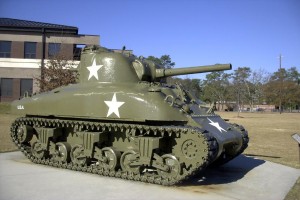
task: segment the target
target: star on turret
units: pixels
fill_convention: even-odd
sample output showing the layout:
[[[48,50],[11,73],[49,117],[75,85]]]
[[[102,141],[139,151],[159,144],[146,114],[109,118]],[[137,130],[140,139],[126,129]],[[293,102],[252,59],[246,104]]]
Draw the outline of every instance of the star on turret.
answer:
[[[91,80],[89,79],[93,77],[94,76],[98,81],[98,70],[104,65],[97,65],[96,63],[96,59],[94,59],[92,65],[86,68],[88,69],[90,73],[89,74],[88,80]]]
[[[208,123],[218,129],[222,134],[222,131],[227,132],[227,131],[220,126],[218,122],[213,122],[211,119],[207,118],[211,123]]]
[[[120,118],[119,110],[119,106],[120,107],[126,102],[121,102],[117,101],[116,94],[115,92],[114,94],[111,101],[104,101],[105,103],[109,108],[107,115],[107,117],[114,113]]]

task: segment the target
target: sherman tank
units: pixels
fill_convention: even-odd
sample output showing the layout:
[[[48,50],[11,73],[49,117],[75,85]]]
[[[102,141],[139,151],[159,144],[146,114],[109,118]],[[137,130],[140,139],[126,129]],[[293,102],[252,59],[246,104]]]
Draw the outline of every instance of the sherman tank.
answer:
[[[215,113],[213,107],[207,107],[189,91],[179,84],[169,85],[162,81],[167,77],[188,74],[227,70],[231,69],[231,64],[221,64],[193,67],[169,69],[165,69],[153,62],[144,58],[115,52],[99,46],[87,46],[82,50],[80,63],[77,68],[80,75],[78,83],[58,88],[51,91],[30,96],[26,95],[22,99],[12,102],[12,112],[21,116],[15,120],[11,126],[11,138],[28,159],[35,163],[108,176],[163,185],[172,185],[177,184],[210,166],[222,165],[242,153],[248,144],[248,133],[242,126],[228,123]]]

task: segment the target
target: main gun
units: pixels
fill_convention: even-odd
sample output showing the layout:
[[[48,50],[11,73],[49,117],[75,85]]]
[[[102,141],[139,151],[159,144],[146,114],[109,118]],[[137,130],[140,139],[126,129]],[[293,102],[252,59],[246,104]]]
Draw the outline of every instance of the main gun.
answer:
[[[179,75],[193,74],[198,73],[212,72],[216,71],[231,70],[233,65],[229,64],[220,64],[210,65],[191,67],[180,68],[170,69],[165,69],[160,66],[152,61],[148,60],[136,60],[132,63],[140,80],[143,81],[159,81],[164,78],[167,77]]]

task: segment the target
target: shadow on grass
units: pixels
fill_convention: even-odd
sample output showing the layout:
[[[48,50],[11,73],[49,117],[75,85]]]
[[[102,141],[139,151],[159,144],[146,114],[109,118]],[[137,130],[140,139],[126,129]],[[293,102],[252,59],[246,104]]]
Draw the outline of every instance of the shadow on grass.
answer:
[[[204,171],[185,181],[179,185],[177,186],[187,186],[208,185],[212,185],[225,184],[235,182],[244,177],[248,172],[261,165],[266,162],[264,160],[256,159],[251,157],[243,156],[245,155],[241,155],[236,158],[228,163],[222,166],[214,168],[208,168]]]

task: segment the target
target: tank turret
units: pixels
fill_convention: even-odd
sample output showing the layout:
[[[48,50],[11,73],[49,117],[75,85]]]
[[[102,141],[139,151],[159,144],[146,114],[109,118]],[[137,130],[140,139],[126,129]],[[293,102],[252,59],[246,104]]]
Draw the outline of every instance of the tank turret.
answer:
[[[115,52],[99,46],[88,46],[82,51],[80,64],[77,69],[80,75],[79,83],[58,88],[48,92],[25,97],[12,103],[12,113],[24,116],[15,120],[11,126],[11,137],[26,157],[35,163],[103,175],[150,183],[166,185],[172,185],[180,182],[212,165],[221,165],[231,160],[243,152],[248,143],[248,133],[242,126],[228,123],[210,109],[204,106],[199,99],[180,85],[170,85],[162,83],[161,79],[171,76],[224,70],[231,69],[231,64],[223,64],[185,68],[165,69],[153,62],[144,58]]]
[[[81,60],[80,64],[78,68],[81,82],[93,81],[112,82],[127,82],[150,81],[148,82],[159,81],[163,78],[171,76],[190,74],[209,72],[218,71],[229,70],[232,68],[231,64],[219,64],[203,66],[169,69],[165,69],[161,66],[150,60],[145,59],[142,57],[138,57],[131,55],[125,55],[121,53],[117,53],[107,49],[103,47],[93,45],[84,48],[81,56]]]

